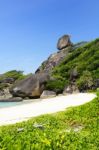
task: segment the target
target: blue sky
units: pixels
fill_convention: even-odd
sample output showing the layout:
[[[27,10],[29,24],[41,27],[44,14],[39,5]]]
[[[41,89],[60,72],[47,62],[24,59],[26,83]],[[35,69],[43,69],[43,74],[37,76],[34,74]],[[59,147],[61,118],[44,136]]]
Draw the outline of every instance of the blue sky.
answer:
[[[72,36],[71,37],[72,42],[89,41],[99,37],[99,0],[0,0],[0,74],[9,70],[17,69],[18,70],[22,70],[26,73],[34,72],[41,63],[43,61],[52,53],[57,52],[56,46],[58,38],[64,34],[68,34]]]

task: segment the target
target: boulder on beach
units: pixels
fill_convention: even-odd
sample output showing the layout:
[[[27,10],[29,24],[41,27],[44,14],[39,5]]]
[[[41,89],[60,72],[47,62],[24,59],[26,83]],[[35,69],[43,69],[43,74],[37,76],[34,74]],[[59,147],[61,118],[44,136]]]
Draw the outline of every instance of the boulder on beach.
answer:
[[[56,96],[56,92],[47,90],[44,90],[40,97],[40,98],[44,99],[42,98],[51,98]]]
[[[26,97],[33,98],[40,97],[41,94],[45,88],[45,86],[46,82],[50,79],[49,75],[46,73],[37,73],[39,74],[35,74],[22,80],[17,83],[10,89],[10,93],[15,97],[21,97],[25,98]]]
[[[77,85],[74,84],[76,83],[72,83],[72,85],[69,85],[64,88],[63,95],[71,94],[75,93],[79,93],[80,92],[77,86]]]

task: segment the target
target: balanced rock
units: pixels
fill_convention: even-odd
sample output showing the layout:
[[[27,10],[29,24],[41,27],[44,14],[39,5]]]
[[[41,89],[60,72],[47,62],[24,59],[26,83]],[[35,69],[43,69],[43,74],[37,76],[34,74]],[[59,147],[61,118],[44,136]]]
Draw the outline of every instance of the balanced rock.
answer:
[[[43,93],[42,93],[40,98],[43,98],[41,99],[46,98],[51,98],[56,96],[56,93],[53,91],[44,90]]]
[[[57,49],[61,50],[67,47],[72,45],[72,44],[70,40],[70,36],[69,35],[65,35],[61,37],[58,41],[57,45]]]
[[[61,37],[58,41],[57,48],[61,51],[59,51],[55,53],[50,55],[47,60],[44,61],[41,65],[36,71],[35,73],[37,74],[38,73],[51,73],[54,67],[58,66],[63,60],[67,55],[68,57],[69,52],[71,52],[73,48],[72,45],[71,41],[70,40],[70,36],[69,35],[65,35]]]
[[[43,91],[45,87],[45,83],[50,79],[49,75],[45,73],[37,73],[39,74],[35,74],[24,79],[15,84],[10,90],[10,93],[15,97],[20,97],[24,98],[26,97],[33,98],[40,97],[40,96]]]

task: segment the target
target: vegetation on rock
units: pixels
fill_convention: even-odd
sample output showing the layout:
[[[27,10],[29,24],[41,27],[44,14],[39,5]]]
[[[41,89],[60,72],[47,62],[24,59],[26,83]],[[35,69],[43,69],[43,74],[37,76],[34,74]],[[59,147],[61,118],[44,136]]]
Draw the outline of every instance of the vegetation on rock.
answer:
[[[96,89],[99,85],[96,84],[99,78],[99,39],[96,39],[96,40],[89,43],[81,47],[77,48],[69,53],[63,61],[62,63],[61,63],[53,69],[53,71],[52,75],[54,78],[54,80],[52,85],[52,81],[49,81],[47,85],[48,88],[49,86],[49,90],[50,89],[54,88],[52,89],[56,90],[58,84],[61,91],[60,82],[62,82],[62,84],[66,86],[71,84],[74,83],[75,83],[76,86],[78,86],[80,91],[83,91],[91,89]],[[75,72],[75,69],[77,73],[76,77],[73,72]],[[56,83],[56,87],[55,85]]]
[[[22,71],[13,70],[9,71],[0,76],[0,81],[5,80],[7,78],[13,78],[15,80],[23,79],[25,76],[23,73],[23,71]]]
[[[0,97],[1,101],[3,99],[10,99],[8,98],[12,96],[9,91],[10,87],[16,82],[25,78],[30,75],[25,75],[24,76],[23,71],[11,70],[13,71],[9,71],[1,75],[0,76]]]

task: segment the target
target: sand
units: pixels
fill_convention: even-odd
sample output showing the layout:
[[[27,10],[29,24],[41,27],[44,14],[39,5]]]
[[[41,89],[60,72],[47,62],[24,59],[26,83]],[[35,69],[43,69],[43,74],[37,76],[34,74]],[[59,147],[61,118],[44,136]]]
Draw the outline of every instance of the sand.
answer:
[[[33,102],[21,105],[14,106],[6,108],[0,108],[0,126],[5,125],[12,124],[24,121],[30,119],[32,117],[39,116],[43,114],[48,114],[57,112],[62,111],[63,111],[67,108],[73,106],[78,106],[86,103],[90,101],[96,97],[96,95],[91,93],[78,93],[80,94],[75,94],[64,96],[58,96],[53,98],[47,99],[43,99],[39,101],[35,102]]]

